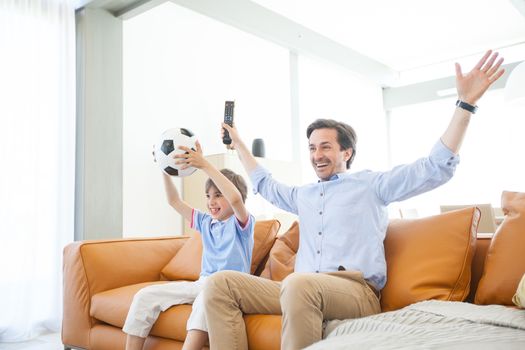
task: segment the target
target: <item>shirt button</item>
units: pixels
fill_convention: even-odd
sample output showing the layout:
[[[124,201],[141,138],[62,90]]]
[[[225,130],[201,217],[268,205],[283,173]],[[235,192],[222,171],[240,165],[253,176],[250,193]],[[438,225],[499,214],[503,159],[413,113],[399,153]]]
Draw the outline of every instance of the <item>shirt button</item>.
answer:
[[[451,162],[447,162],[446,164],[447,166],[451,166],[453,164]]]
[[[322,235],[322,232],[318,232],[318,235]]]
[[[325,194],[321,193],[320,192],[320,196],[323,196]]]
[[[317,273],[319,273],[319,270],[314,271]]]
[[[320,250],[319,251],[318,249],[317,254],[320,254]]]
[[[319,214],[322,215],[322,211],[319,211]]]

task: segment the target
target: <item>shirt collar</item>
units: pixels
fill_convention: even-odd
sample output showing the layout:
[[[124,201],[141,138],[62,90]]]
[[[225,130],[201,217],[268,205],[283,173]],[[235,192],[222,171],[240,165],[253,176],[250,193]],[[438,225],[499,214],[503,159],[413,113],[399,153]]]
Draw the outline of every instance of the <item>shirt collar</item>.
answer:
[[[221,221],[217,219],[212,218],[211,223],[212,224],[220,223],[222,224],[226,223],[229,219],[229,218],[224,219],[226,220]]]
[[[339,179],[339,175],[341,174],[333,174],[329,179],[328,181],[331,181]],[[322,182],[319,178],[318,183]]]

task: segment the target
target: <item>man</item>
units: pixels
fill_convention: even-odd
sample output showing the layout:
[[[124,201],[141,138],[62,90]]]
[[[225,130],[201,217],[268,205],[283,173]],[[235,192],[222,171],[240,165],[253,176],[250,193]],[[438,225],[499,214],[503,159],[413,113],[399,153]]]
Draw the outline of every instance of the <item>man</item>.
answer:
[[[468,74],[463,75],[460,66],[456,63],[456,84],[459,99],[449,126],[433,148],[430,155],[411,164],[398,166],[387,172],[369,172],[347,173],[356,152],[356,138],[354,130],[346,124],[331,120],[316,120],[307,129],[311,163],[319,179],[318,183],[297,187],[286,186],[275,181],[267,171],[257,164],[235,129],[223,124],[232,139],[232,144],[251,178],[255,191],[278,207],[298,215],[300,226],[300,243],[296,258],[295,271],[281,283],[231,271],[219,272],[210,278],[204,292],[204,300],[209,329],[211,349],[248,349],[243,314],[282,314],[283,319],[281,348],[285,350],[301,349],[322,339],[322,320],[357,318],[380,312],[379,294],[386,282],[386,266],[383,243],[388,223],[387,204],[406,199],[442,185],[452,177],[459,161],[458,152],[477,102],[493,82],[503,74],[504,70],[500,69],[503,59],[496,60],[498,54],[488,51]]]

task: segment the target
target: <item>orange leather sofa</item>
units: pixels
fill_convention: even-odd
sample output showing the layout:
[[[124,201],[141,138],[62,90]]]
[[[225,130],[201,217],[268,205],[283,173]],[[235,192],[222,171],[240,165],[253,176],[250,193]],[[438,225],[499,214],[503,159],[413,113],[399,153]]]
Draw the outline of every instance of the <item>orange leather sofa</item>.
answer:
[[[181,272],[191,271],[185,279],[197,278],[200,257],[189,249],[195,237],[178,236],[171,237],[74,242],[64,249],[64,309],[62,339],[65,348],[103,350],[117,350],[125,348],[125,335],[121,330],[134,294],[142,287],[156,283],[167,283],[164,271],[180,254],[183,261]],[[473,302],[477,287],[484,270],[484,263],[492,238],[476,238],[476,230],[479,219],[479,209],[471,208],[420,219],[391,221],[385,241],[385,251],[388,269],[388,282],[382,292],[382,311],[398,309],[414,302],[429,299],[435,299]],[[266,232],[262,234],[256,227],[254,260],[258,259],[258,264],[252,264],[252,273],[281,281],[292,271],[298,244],[298,225],[294,224],[284,235],[276,238],[278,223],[264,223]],[[185,326],[191,310],[191,305],[179,305],[171,308],[161,314],[145,343],[145,349],[177,349],[181,347],[186,335]],[[281,317],[277,315],[261,315],[245,315],[245,320],[250,350],[271,350],[280,348]]]

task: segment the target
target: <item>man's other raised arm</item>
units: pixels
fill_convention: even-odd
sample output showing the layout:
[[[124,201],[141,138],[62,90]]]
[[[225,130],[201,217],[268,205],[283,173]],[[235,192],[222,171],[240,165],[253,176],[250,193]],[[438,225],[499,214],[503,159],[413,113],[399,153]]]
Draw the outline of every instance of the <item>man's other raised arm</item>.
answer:
[[[489,49],[485,54],[471,71],[466,74],[462,73],[461,66],[457,63],[455,64],[456,70],[456,86],[458,94],[458,100],[470,106],[476,106],[478,101],[492,84],[501,77],[504,72],[500,67],[503,61],[503,57],[498,59],[498,53],[493,53]],[[458,106],[455,110],[452,118],[445,132],[441,138],[442,142],[453,152],[457,154],[460,148],[470,121],[472,112]]]

